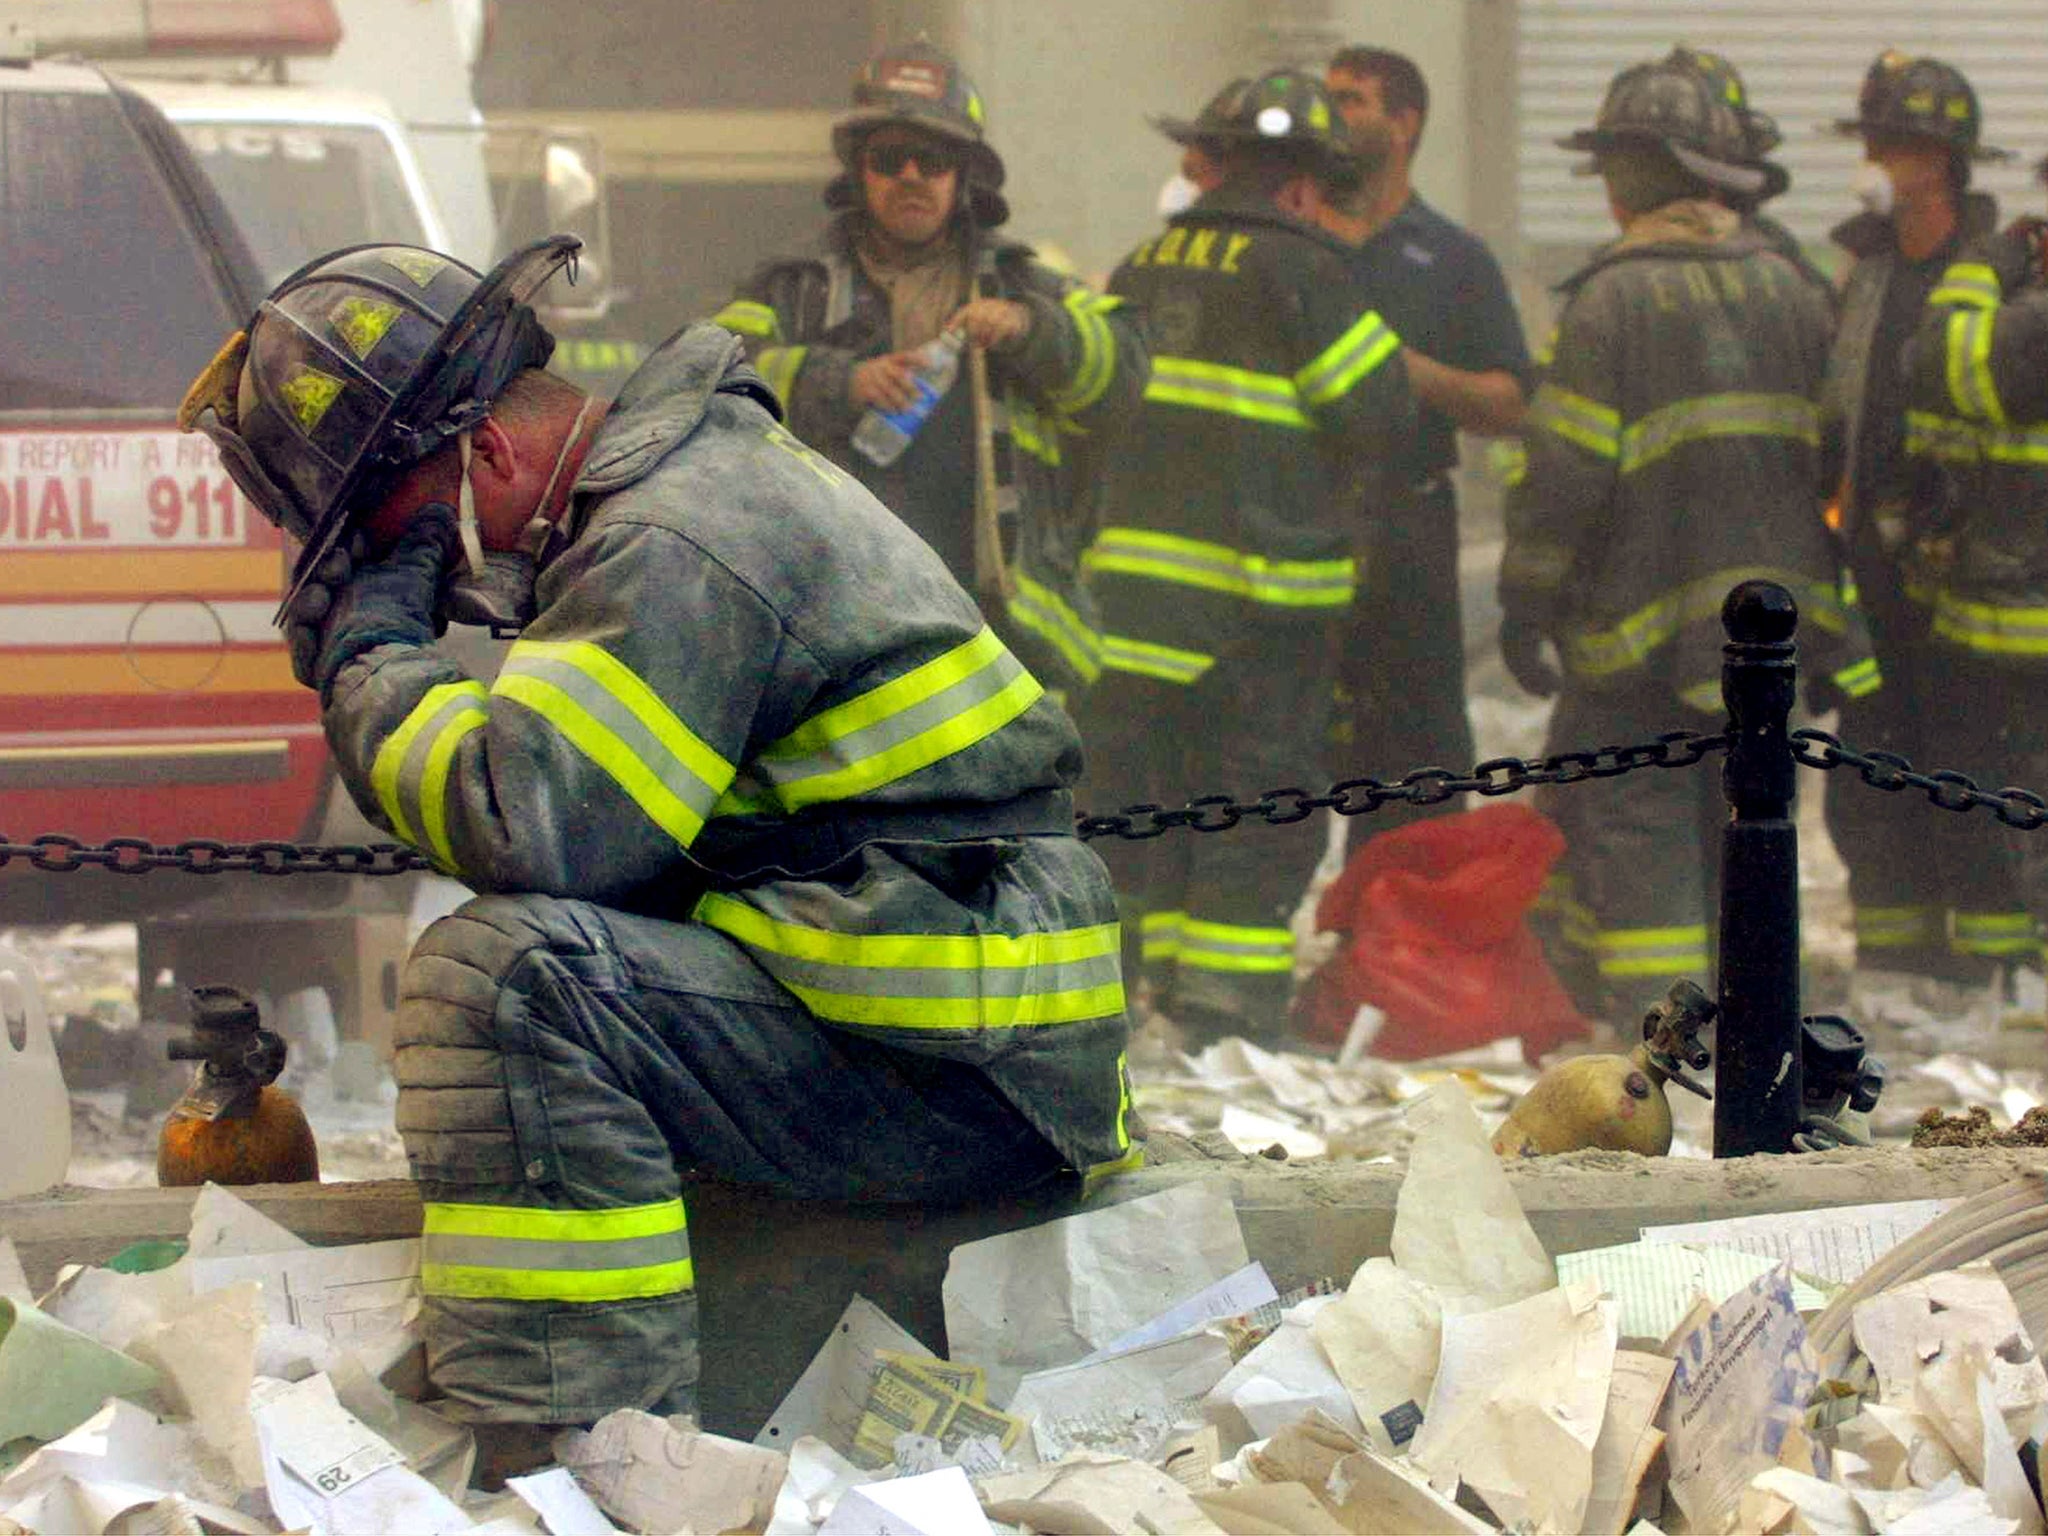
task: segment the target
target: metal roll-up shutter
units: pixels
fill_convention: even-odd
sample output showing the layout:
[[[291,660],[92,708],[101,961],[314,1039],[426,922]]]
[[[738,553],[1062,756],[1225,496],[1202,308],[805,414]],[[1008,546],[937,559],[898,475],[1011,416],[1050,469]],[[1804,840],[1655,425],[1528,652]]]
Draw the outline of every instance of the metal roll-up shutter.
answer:
[[[1870,62],[1886,47],[1940,58],[1965,72],[1983,103],[1986,142],[2020,152],[2013,163],[1977,166],[1972,187],[1997,195],[2002,216],[2042,211],[2048,195],[2033,178],[2033,166],[2048,149],[2048,0],[1827,0],[1802,7],[1784,0],[1521,0],[1517,11],[1518,227],[1526,259],[1549,273],[1616,234],[1599,180],[1571,174],[1582,158],[1559,148],[1553,141],[1593,122],[1609,79],[1624,66],[1662,56],[1679,41],[1723,54],[1742,71],[1753,106],[1775,117],[1786,139],[1775,155],[1793,174],[1792,189],[1767,207],[1820,256],[1829,229],[1856,210],[1847,183],[1861,155],[1860,143],[1824,132],[1835,119],[1853,117],[1860,84]]]

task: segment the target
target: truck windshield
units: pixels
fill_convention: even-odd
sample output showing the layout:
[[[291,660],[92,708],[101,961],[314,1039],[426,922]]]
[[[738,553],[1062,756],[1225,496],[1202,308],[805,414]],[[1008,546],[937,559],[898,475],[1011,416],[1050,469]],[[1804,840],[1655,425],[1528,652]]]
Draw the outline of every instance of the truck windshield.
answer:
[[[208,257],[174,200],[157,163],[126,122],[110,94],[0,90],[0,273],[0,411],[175,407],[190,380],[241,316],[231,313],[210,272]]]
[[[395,151],[385,135],[373,127],[298,123],[202,122],[187,119],[174,123],[240,226],[269,283],[274,284],[316,256],[344,246],[368,242],[429,243]]]

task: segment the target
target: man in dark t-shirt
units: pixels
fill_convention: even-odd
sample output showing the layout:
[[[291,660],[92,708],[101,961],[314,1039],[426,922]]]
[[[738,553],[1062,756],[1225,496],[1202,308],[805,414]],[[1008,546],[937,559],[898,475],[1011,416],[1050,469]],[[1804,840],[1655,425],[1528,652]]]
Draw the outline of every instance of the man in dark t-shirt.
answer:
[[[1411,59],[1386,50],[1354,46],[1335,55],[1325,75],[1331,97],[1372,164],[1359,198],[1329,221],[1329,228],[1355,246],[1354,268],[1374,307],[1399,335],[1422,419],[1389,505],[1373,509],[1362,599],[1354,605],[1339,663],[1338,760],[1348,772],[1390,777],[1426,764],[1466,770],[1474,757],[1465,704],[1463,642],[1458,571],[1458,510],[1451,475],[1459,460],[1457,432],[1499,437],[1519,431],[1532,370],[1521,325],[1500,268],[1482,241],[1433,209],[1413,191],[1409,173],[1429,107],[1426,83]]]

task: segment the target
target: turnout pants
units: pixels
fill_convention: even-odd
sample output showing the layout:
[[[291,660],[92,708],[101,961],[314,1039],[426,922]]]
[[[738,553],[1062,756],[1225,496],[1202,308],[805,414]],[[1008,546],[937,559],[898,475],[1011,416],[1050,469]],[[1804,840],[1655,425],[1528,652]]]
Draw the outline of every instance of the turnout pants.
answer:
[[[429,927],[408,960],[398,1017],[398,1122],[425,1205],[422,1282],[429,1375],[453,1411],[476,1421],[586,1424],[617,1408],[689,1407],[697,1377],[696,1312],[682,1185],[690,1175],[716,1176],[799,1198],[960,1202],[1055,1177],[1063,1160],[974,1066],[881,1045],[822,1025],[732,942],[712,929],[541,896],[485,896]]]
[[[1466,701],[1465,659],[1458,566],[1458,508],[1449,476],[1441,475],[1401,493],[1392,514],[1376,523],[1364,568],[1371,597],[1348,610],[1337,663],[1338,701],[1333,733],[1336,773],[1341,777],[1368,775],[1390,782],[1419,767],[1442,767],[1463,775],[1476,760]],[[1364,836],[1431,815],[1458,812],[1461,796],[1432,807],[1392,805],[1377,813]]]
[[[1566,836],[1566,852],[1532,914],[1532,922],[1581,1012],[1628,1029],[1682,977],[1713,993],[1710,938],[1718,904],[1719,824],[1726,813],[1715,759],[1688,768],[1646,768],[1618,777],[1542,788],[1537,803]],[[1545,754],[1647,742],[1664,730],[1711,728],[1703,716],[1680,703],[1665,682],[1644,680],[1596,692],[1568,679],[1553,714]]]
[[[1143,802],[1176,808],[1199,796],[1224,794],[1243,801],[1289,785],[1320,794],[1328,785],[1325,755],[1331,697],[1328,671],[1334,627],[1324,621],[1252,619],[1223,641],[1227,649],[1195,683],[1182,685],[1128,672],[1105,672],[1083,701],[1082,728],[1088,758],[1083,807],[1096,814]],[[1195,1037],[1231,1032],[1270,1042],[1282,1036],[1292,981],[1294,941],[1290,921],[1320,858],[1325,836],[1323,820],[1312,817],[1284,827],[1249,819],[1232,830],[1208,833],[1177,829],[1143,842],[1102,836],[1091,843],[1111,869],[1125,926],[1126,975],[1144,974],[1157,1004]]]

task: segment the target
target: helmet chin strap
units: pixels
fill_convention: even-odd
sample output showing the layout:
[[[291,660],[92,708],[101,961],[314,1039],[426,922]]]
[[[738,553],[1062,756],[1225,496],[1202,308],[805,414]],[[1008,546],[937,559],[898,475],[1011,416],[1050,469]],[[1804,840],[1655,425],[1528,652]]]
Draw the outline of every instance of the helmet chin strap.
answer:
[[[584,425],[598,401],[596,396],[586,395],[560,446],[543,489],[522,532],[520,548],[538,560],[559,531],[556,521],[547,515],[572,450],[580,440]],[[473,449],[471,432],[466,429],[457,434],[457,442],[461,473],[458,494],[458,531],[471,577],[482,578],[486,563],[477,517],[471,475]]]

